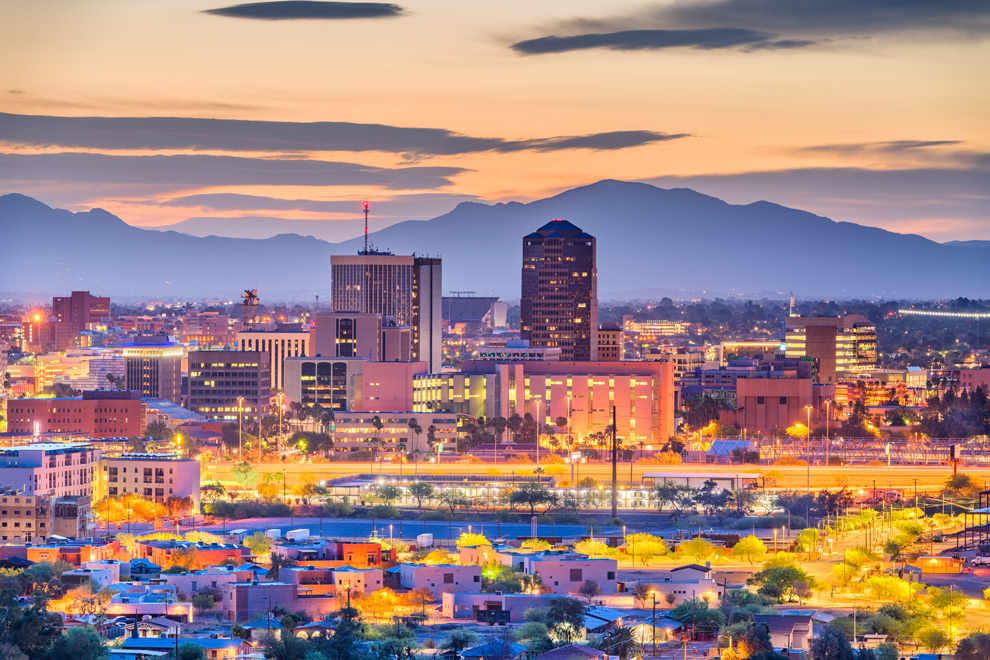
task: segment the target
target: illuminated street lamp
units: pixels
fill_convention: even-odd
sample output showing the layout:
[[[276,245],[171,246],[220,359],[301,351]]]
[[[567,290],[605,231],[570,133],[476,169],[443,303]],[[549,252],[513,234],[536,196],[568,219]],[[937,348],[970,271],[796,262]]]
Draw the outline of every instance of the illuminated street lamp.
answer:
[[[807,484],[807,490],[810,494],[810,418],[812,409],[812,405],[806,405],[807,419],[806,451]]]
[[[243,404],[244,398],[239,396],[237,399],[238,405],[238,442],[239,440],[238,454],[243,457],[242,438],[242,418]]]

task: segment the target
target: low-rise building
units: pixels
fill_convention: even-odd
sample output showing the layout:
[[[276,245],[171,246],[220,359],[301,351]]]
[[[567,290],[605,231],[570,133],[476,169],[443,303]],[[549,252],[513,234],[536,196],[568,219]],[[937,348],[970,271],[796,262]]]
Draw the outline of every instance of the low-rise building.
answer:
[[[100,458],[98,477],[92,486],[97,500],[107,496],[118,498],[131,493],[152,501],[164,502],[170,499],[189,499],[192,503],[192,512],[198,511],[200,503],[201,465],[199,461],[172,454],[137,453],[118,456],[104,456]]]
[[[674,605],[697,598],[708,601],[713,607],[720,601],[724,593],[724,587],[714,579],[710,563],[704,566],[697,564],[693,564],[682,566],[657,574],[647,581],[651,588],[655,592],[657,601]]]
[[[191,571],[187,573],[173,574],[162,574],[161,578],[168,586],[173,586],[180,592],[192,595],[204,588],[210,588],[220,590],[224,584],[249,581],[256,576],[251,570],[240,570],[236,567],[228,565],[220,566],[211,566],[205,569]]]
[[[508,622],[525,621],[525,611],[535,607],[546,607],[551,599],[559,596],[552,594],[524,594],[454,593],[444,592],[442,596],[441,613],[444,618],[479,620],[479,613],[485,618],[484,612],[508,612]]]
[[[154,563],[167,569],[176,563],[172,557],[176,550],[180,550],[184,554],[191,554],[195,557],[193,569],[197,566],[213,566],[221,564],[228,559],[233,559],[240,562],[251,553],[246,547],[231,544],[197,543],[182,541],[172,541],[140,540],[135,543],[134,552],[136,556],[149,559]]]
[[[174,587],[162,585],[148,585],[140,587],[136,587],[124,592],[114,594],[107,606],[107,613],[108,617],[123,616],[135,618],[141,618],[145,615],[174,619],[180,621],[192,622],[194,610],[192,603],[185,601],[179,601],[178,592]]]
[[[523,572],[528,575],[539,575],[543,585],[557,594],[575,594],[584,582],[590,580],[598,584],[603,594],[611,594],[617,592],[617,560],[608,558],[592,558],[575,553],[556,551],[545,551],[524,555],[516,555],[514,561],[516,566],[521,566]]]
[[[431,565],[425,564],[402,564],[400,568],[400,582],[402,587],[406,589],[428,589],[436,596],[445,593],[480,593],[482,584],[481,579],[481,567],[446,564]]]
[[[380,543],[366,542],[351,542],[334,540],[326,542],[325,551],[325,559],[345,561],[351,566],[361,568],[375,567],[382,565],[382,547]]]
[[[810,647],[810,641],[814,635],[813,626],[813,617],[806,615],[754,615],[754,623],[761,623],[766,624],[769,630],[772,647],[800,651],[808,651]]]
[[[337,590],[334,580],[334,569],[329,567],[299,566],[297,567],[285,567],[280,569],[279,574],[280,580],[296,587],[297,593],[323,594],[336,594]]]
[[[46,495],[50,497],[73,496],[91,496],[96,466],[101,455],[100,450],[87,443],[39,442],[0,449],[0,484],[27,495]]]
[[[244,656],[252,651],[253,647],[248,641],[240,639],[182,637],[179,641],[183,644],[190,644],[201,648],[205,657],[209,660],[228,660],[237,656]],[[149,655],[170,654],[175,647],[175,639],[161,638],[140,638],[128,637],[122,643],[121,650],[138,652],[143,651],[151,652]]]
[[[348,591],[352,594],[357,593],[370,594],[381,589],[383,585],[383,571],[379,569],[360,569],[347,566],[334,569],[332,574],[333,582],[337,587],[338,594]]]

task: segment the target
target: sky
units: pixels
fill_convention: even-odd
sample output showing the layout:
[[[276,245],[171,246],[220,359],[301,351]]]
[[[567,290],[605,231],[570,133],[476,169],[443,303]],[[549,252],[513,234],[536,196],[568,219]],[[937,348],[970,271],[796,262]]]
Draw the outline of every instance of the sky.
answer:
[[[990,240],[990,4],[983,0],[666,0],[656,2],[528,1],[267,2],[90,0],[81,2],[0,0],[0,193],[19,192],[72,211],[101,207],[138,226],[165,226],[193,218],[221,219],[234,234],[254,222],[297,229],[317,220],[325,238],[344,239],[359,234],[362,199],[371,202],[371,231],[401,220],[434,218],[463,201],[529,201],[606,178],[649,182],[664,187],[688,187],[737,203],[768,200],[846,221],[944,240]]]

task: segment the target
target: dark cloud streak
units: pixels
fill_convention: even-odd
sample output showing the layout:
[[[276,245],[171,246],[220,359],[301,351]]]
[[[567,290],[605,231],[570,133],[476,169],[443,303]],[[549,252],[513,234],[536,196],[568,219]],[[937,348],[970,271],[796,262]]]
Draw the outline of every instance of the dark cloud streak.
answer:
[[[295,0],[249,3],[207,10],[202,13],[230,17],[263,20],[302,20],[306,19],[329,20],[364,19],[371,18],[386,18],[400,15],[404,9],[396,4],[372,2],[342,2]]]
[[[515,43],[511,48],[517,52],[526,55],[555,53],[601,48],[620,51],[643,50],[657,50],[678,47],[691,47],[705,49],[722,49],[771,42],[773,35],[752,30],[733,28],[711,28],[694,30],[630,30],[606,33],[592,33],[561,37],[557,36],[547,36]]]
[[[6,172],[5,181],[43,181],[170,185],[182,186],[262,185],[330,186],[347,185],[370,185],[393,189],[432,189],[452,184],[451,178],[467,170],[455,167],[407,167],[390,169],[366,166],[353,163],[282,159],[260,159],[226,156],[192,155],[123,156],[77,153],[47,154],[0,154],[0,171]]]
[[[334,151],[349,152],[377,151],[418,156],[457,155],[482,152],[555,151],[571,149],[616,150],[686,137],[684,133],[670,134],[653,131],[619,131],[585,135],[517,140],[472,137],[443,129],[407,127],[343,122],[285,122],[165,117],[68,117],[0,114],[0,143],[49,148],[116,150],[201,150],[273,152],[277,153]]]

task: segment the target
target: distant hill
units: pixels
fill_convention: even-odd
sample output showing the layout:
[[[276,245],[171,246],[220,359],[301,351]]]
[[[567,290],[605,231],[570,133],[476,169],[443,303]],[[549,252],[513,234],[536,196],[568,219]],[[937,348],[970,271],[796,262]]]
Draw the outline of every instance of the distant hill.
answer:
[[[920,237],[842,222],[766,202],[735,206],[688,189],[662,189],[639,183],[604,181],[530,203],[484,204],[469,201],[432,220],[402,222],[371,234],[372,244],[396,252],[444,257],[443,290],[473,290],[518,299],[522,236],[551,219],[563,216],[598,238],[599,298],[615,300],[670,295],[676,297],[795,294],[836,299],[873,296],[919,298],[990,296],[990,258],[974,246],[942,244]],[[330,253],[354,253],[361,245],[360,238],[333,244],[308,236],[282,235],[264,239],[201,237],[132,227],[101,209],[78,214],[53,209],[23,195],[0,196],[0,228],[8,246],[0,293],[60,292],[83,287],[105,295],[179,298],[236,297],[242,288],[258,288],[264,299],[312,299],[313,293],[328,296]]]
[[[190,218],[174,224],[147,228],[162,231],[173,231],[194,236],[213,236],[264,239],[282,234],[296,234],[302,236],[312,236],[330,242],[346,240],[361,233],[363,224],[363,220],[300,220],[261,216],[257,217],[198,217]]]

